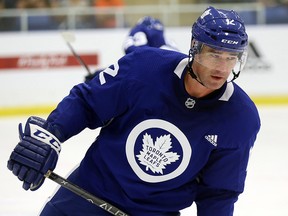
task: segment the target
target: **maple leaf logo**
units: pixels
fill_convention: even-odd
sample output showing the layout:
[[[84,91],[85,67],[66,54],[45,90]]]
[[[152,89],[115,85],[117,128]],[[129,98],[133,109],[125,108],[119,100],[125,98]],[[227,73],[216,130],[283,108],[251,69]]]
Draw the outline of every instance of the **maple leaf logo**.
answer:
[[[136,155],[142,165],[146,166],[146,171],[150,170],[154,173],[159,173],[163,174],[163,170],[165,169],[167,165],[172,163],[178,160],[180,156],[176,153],[168,151],[172,148],[171,137],[170,139],[170,134],[157,137],[155,143],[153,141],[152,137],[146,133],[143,137],[142,141],[143,141],[142,147],[143,147],[139,155]]]

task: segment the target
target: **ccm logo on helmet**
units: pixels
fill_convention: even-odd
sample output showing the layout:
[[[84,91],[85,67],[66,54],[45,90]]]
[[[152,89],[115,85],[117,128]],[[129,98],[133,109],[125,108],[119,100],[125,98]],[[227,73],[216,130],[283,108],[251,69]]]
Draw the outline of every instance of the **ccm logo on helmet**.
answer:
[[[227,44],[238,44],[238,41],[231,40],[223,39],[222,38],[221,42]]]

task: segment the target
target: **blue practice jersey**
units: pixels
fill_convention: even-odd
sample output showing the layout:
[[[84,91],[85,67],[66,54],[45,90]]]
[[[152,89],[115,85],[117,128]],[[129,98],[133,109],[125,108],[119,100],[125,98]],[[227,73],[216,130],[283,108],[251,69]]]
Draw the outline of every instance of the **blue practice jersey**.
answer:
[[[233,214],[233,206],[241,192],[243,192],[249,153],[254,143],[260,127],[260,122],[257,110],[254,104],[239,86],[232,82],[226,84],[220,89],[203,98],[199,99],[190,96],[184,88],[184,77],[187,72],[188,57],[182,53],[152,48],[143,48],[124,56],[117,62],[97,75],[92,81],[75,86],[68,95],[49,116],[47,120],[61,131],[57,136],[63,141],[77,134],[87,127],[92,129],[102,127],[99,135],[87,152],[79,167],[81,186],[88,191],[114,204],[131,215],[140,216],[157,215],[157,212],[176,212],[196,202],[199,216],[227,216]]]

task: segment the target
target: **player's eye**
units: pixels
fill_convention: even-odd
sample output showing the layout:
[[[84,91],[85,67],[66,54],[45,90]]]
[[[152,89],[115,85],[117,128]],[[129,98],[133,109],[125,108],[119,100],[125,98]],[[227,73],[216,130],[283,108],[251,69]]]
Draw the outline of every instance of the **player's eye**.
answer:
[[[212,59],[219,59],[220,57],[220,55],[216,53],[210,53],[212,52],[208,53],[208,57],[210,57]]]
[[[232,61],[238,60],[237,59],[237,57],[235,56],[231,56],[227,57],[227,60]]]

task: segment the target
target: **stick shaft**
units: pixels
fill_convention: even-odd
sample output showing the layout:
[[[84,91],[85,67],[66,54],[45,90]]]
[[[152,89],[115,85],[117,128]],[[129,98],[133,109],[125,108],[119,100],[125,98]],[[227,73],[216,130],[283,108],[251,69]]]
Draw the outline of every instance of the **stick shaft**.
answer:
[[[129,215],[125,213],[116,207],[97,197],[96,197],[78,186],[72,183],[66,179],[62,177],[51,171],[48,171],[45,177],[48,178],[53,181],[65,188],[78,195],[97,206],[103,209],[113,215],[118,216],[127,216]]]
[[[70,43],[71,42],[66,41],[67,44],[70,50],[79,63],[80,64],[85,67],[85,68],[90,76],[92,73],[87,65],[80,56],[76,53],[74,49]]]

